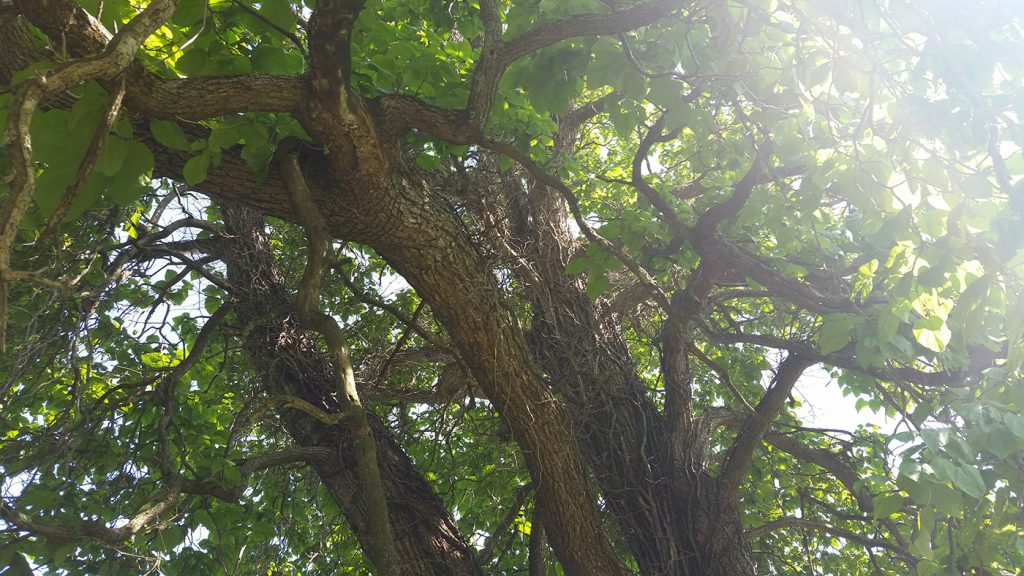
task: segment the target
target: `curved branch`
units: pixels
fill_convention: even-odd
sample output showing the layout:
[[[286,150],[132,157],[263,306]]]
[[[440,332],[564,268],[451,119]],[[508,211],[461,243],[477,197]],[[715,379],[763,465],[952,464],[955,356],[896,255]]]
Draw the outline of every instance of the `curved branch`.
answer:
[[[678,238],[689,239],[692,235],[692,230],[683,222],[678,213],[660,193],[643,178],[642,167],[652,146],[659,142],[663,142],[675,138],[680,129],[673,130],[666,134],[662,132],[665,124],[665,115],[661,115],[648,130],[635,152],[631,166],[631,184],[660,212],[669,226]],[[700,92],[694,89],[685,99],[689,100],[694,99]]]
[[[148,117],[175,118],[186,120],[199,120],[240,112],[291,112],[304,101],[306,79],[302,77],[267,75],[258,74],[165,79],[150,73],[141,63],[133,62],[125,69],[126,79],[125,104],[133,113]],[[102,52],[114,37],[102,24],[72,0],[17,0],[16,7],[29,22],[67,50],[74,58]]]
[[[724,221],[735,217],[746,204],[750,197],[754,188],[763,178],[768,156],[771,154],[771,142],[766,136],[759,145],[751,166],[741,180],[734,186],[733,193],[725,200],[712,206],[699,217],[694,227],[694,233],[698,238],[709,237],[718,225]]]
[[[35,165],[32,155],[32,144],[29,126],[35,110],[46,97],[62,93],[72,87],[90,80],[104,79],[109,80],[118,76],[131,64],[143,42],[170,17],[179,0],[154,0],[143,11],[124,26],[104,47],[100,54],[86,56],[68,63],[48,74],[36,76],[16,86],[12,91],[15,95],[2,137],[2,145],[7,148],[11,166],[11,191],[0,213],[0,352],[5,348],[6,314],[6,291],[4,275],[10,268],[10,251],[24,217],[35,194],[36,184]],[[48,2],[36,2],[39,6]]]
[[[380,117],[389,118],[389,135],[394,136],[411,129],[424,131],[457,143],[469,143],[482,133],[484,124],[489,116],[502,77],[507,68],[516,61],[541,49],[567,39],[586,36],[617,35],[653,23],[681,6],[679,0],[655,0],[623,10],[602,14],[581,14],[543,24],[507,41],[501,40],[499,15],[493,1],[481,3],[481,14],[486,26],[484,44],[471,81],[469,102],[464,110],[444,109],[409,96],[389,95],[377,98],[371,104]]]
[[[830,523],[794,517],[784,517],[769,522],[744,532],[744,539],[748,542],[772,533],[778,530],[788,528],[798,528],[818,531],[872,548],[881,548],[894,552],[910,565],[916,564],[917,559],[909,550],[897,544],[883,540],[871,538],[846,529],[835,526]]]
[[[727,263],[729,268],[753,280],[772,291],[776,295],[812,312],[825,313],[857,311],[857,305],[847,296],[824,294],[811,284],[786,277],[754,255],[716,234],[708,235],[695,235],[696,246],[702,258],[718,262]]]
[[[622,96],[618,93],[612,92],[572,109],[557,118],[558,126],[556,137],[556,147],[561,150],[567,150],[569,143],[575,139],[577,134],[584,124],[604,111],[607,104],[613,100]]]
[[[73,181],[66,191],[55,210],[51,214],[47,224],[38,241],[42,241],[55,233],[71,209],[98,161],[121,107],[126,87],[123,75],[122,75],[113,92],[109,94],[107,103],[103,114],[84,157],[79,166]]]
[[[785,434],[775,430],[770,430],[765,433],[763,440],[774,447],[797,458],[819,466],[840,482],[857,503],[859,509],[868,515],[874,511],[873,497],[869,490],[860,483],[861,477],[855,465],[845,460],[842,455],[822,448],[811,447],[789,434]],[[726,426],[740,430],[747,419],[744,415],[731,410],[716,410],[712,417],[715,425]],[[879,520],[889,531],[892,536],[901,546],[906,544],[905,539],[890,519]]]
[[[86,522],[76,528],[67,524],[56,524],[33,518],[16,509],[0,499],[0,517],[14,526],[16,530],[28,532],[57,542],[66,543],[88,540],[93,540],[113,546],[121,545],[135,534],[148,527],[164,513],[177,505],[180,494],[180,485],[173,485],[165,488],[162,496],[141,510],[124,525],[118,528],[111,528],[104,523],[95,521]]]
[[[969,364],[966,369],[954,372],[946,371],[929,372],[903,366],[865,367],[856,361],[853,356],[835,352],[822,355],[814,345],[763,334],[752,334],[716,331],[704,322],[701,329],[713,340],[723,344],[750,344],[783,350],[809,358],[817,362],[852,371],[885,381],[897,383],[904,382],[928,388],[954,387],[961,388],[971,386],[984,370],[993,366],[1002,357],[1000,352],[996,352],[983,348],[972,349]]]
[[[366,414],[359,400],[349,349],[342,329],[333,318],[319,310],[321,288],[331,250],[330,236],[326,224],[314,202],[307,187],[296,154],[287,151],[281,161],[283,174],[299,219],[307,233],[309,246],[306,267],[300,283],[296,304],[299,321],[321,334],[327,342],[334,361],[334,371],[340,387],[338,397],[342,407],[342,414],[347,416],[354,436],[357,455],[357,474],[367,506],[371,509],[373,519],[368,528],[368,537],[363,544],[375,568],[386,576],[399,575],[397,562],[399,558],[390,524],[387,501],[378,463],[376,442],[370,430]]]
[[[501,60],[506,66],[527,55],[567,39],[589,36],[618,35],[650,24],[668,15],[683,4],[678,0],[655,0],[633,7],[604,14],[581,14],[543,24],[520,35],[504,44]]]

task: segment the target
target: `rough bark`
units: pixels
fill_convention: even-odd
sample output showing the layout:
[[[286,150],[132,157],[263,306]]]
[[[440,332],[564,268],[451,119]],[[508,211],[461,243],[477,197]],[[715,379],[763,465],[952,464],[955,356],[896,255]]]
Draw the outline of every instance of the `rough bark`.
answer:
[[[589,466],[597,479],[603,497],[642,574],[753,574],[753,567],[741,540],[742,530],[737,507],[716,503],[716,481],[706,474],[706,447],[710,430],[702,421],[695,422],[691,404],[680,400],[660,413],[650,400],[619,330],[619,323],[607,302],[588,297],[583,278],[565,273],[566,264],[579,247],[567,224],[567,208],[559,196],[539,183],[523,188],[518,178],[510,177],[503,186],[511,225],[508,234],[524,260],[532,264],[530,273],[520,275],[534,311],[530,345],[539,363],[564,398]],[[670,326],[665,354],[684,354],[686,341]],[[690,454],[685,467],[674,464],[678,452]],[[689,397],[688,383],[679,382],[681,395]],[[664,377],[667,381],[688,378],[686,373]],[[670,362],[670,372],[680,365]],[[667,421],[670,414],[680,421]],[[669,436],[668,429],[679,431]]]
[[[336,412],[340,407],[335,394],[337,387],[330,363],[317,348],[312,334],[279,312],[290,306],[290,297],[273,260],[261,215],[251,210],[236,206],[226,206],[223,211],[234,241],[223,257],[234,289],[239,323],[253,326],[245,345],[259,375],[263,391],[269,396],[296,396],[328,412]],[[472,575],[480,573],[471,550],[462,537],[443,503],[390,435],[380,418],[368,413],[367,420],[375,442],[381,481],[386,495],[400,574],[432,575]],[[372,524],[376,521],[361,495],[362,490],[358,473],[357,439],[346,423],[330,426],[299,410],[286,409],[281,416],[285,426],[299,446],[331,448],[337,457],[313,463],[318,475],[347,518],[365,549],[376,545],[367,538]]]

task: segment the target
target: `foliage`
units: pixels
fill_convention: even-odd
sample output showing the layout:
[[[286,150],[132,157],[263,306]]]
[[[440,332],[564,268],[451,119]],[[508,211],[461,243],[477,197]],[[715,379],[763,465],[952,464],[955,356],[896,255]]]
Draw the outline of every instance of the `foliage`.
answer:
[[[715,486],[746,531],[751,573],[1013,574],[1024,562],[1024,254],[1023,7],[1012,2],[766,0],[626,3],[597,1],[339,2],[304,0],[104,0],[15,0],[0,9],[0,118],[6,118],[0,182],[0,314],[7,340],[0,371],[0,574],[368,573],[375,561],[353,503],[324,474],[334,460],[360,471],[367,461],[302,439],[294,395],[327,412],[345,412],[344,392],[310,392],[311,366],[342,366],[328,333],[297,320],[289,304],[309,291],[315,223],[300,216],[281,157],[296,154],[333,243],[315,301],[343,331],[369,429],[305,414],[304,428],[374,436],[380,477],[401,453],[437,495],[483,573],[573,573],[580,565],[559,539],[560,504],[542,495],[550,483],[570,482],[573,469],[544,469],[530,431],[587,462],[579,480],[605,540],[627,569],[653,574],[626,525],[591,427],[642,439],[652,430],[671,449],[649,456],[647,472],[675,482],[672,450],[705,454],[686,486]],[[886,414],[893,426],[837,430],[805,424],[789,389],[802,374],[805,382],[830,376],[860,410]],[[130,40],[144,5],[177,7],[142,36],[134,60],[76,76],[119,29]],[[565,428],[521,415],[513,400],[534,377]],[[265,245],[250,242],[230,213],[242,204],[266,217]],[[55,22],[78,9],[98,19],[59,38]],[[266,254],[262,277],[239,283],[243,254]],[[350,30],[331,20],[343,51],[316,27],[334,13],[358,17]],[[340,113],[325,95],[332,65],[345,80]],[[522,363],[497,373],[514,351],[530,347]],[[264,457],[299,449],[303,456],[263,465]],[[609,468],[634,457],[626,439]],[[282,339],[276,348],[259,340],[270,325]],[[461,281],[493,294],[470,301]],[[131,523],[170,499],[172,503],[138,527]]]

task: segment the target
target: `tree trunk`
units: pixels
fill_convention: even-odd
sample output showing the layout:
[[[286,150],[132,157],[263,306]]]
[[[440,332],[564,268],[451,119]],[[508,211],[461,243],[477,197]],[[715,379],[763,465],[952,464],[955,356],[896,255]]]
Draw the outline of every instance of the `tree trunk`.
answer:
[[[289,305],[290,300],[269,248],[262,216],[246,208],[227,206],[222,210],[234,242],[223,256],[234,291],[237,315],[241,325],[252,326],[245,348],[256,367],[263,393],[271,397],[286,395],[296,396],[327,412],[335,412],[338,408],[331,366],[317,348],[313,334],[301,328],[292,319],[273,313]],[[389,513],[401,573],[427,576],[450,575],[475,575],[480,573],[473,554],[440,499],[395,441],[379,418],[368,413],[369,424],[376,443],[378,462],[389,506]],[[284,425],[297,444],[306,447],[326,447],[337,450],[337,458],[313,464],[319,477],[347,518],[365,551],[376,544],[367,537],[369,524],[375,520],[363,505],[357,467],[355,440],[345,424],[328,425],[299,410],[285,409],[282,415]]]
[[[511,178],[503,186],[512,228],[507,232],[541,281],[536,285],[521,277],[531,300],[533,315],[530,347],[542,368],[566,401],[578,437],[604,498],[639,568],[644,575],[753,575],[754,569],[744,543],[738,508],[717,503],[713,479],[706,474],[705,449],[710,431],[698,424],[686,427],[676,446],[668,435],[665,414],[659,412],[649,398],[619,330],[619,322],[607,302],[588,297],[583,277],[566,275],[565,267],[580,245],[567,226],[568,215],[563,200],[553,191],[535,182],[524,188],[518,178]],[[686,470],[671,463],[677,452],[689,454],[693,458]]]

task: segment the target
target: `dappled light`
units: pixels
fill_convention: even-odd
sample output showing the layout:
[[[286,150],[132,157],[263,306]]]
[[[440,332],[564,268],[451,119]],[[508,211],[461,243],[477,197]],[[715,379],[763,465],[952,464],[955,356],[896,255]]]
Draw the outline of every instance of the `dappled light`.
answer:
[[[478,0],[0,0],[0,574],[129,574],[717,576],[830,574],[1011,575],[1024,566],[1024,132],[1024,5],[1014,1],[890,0]]]

